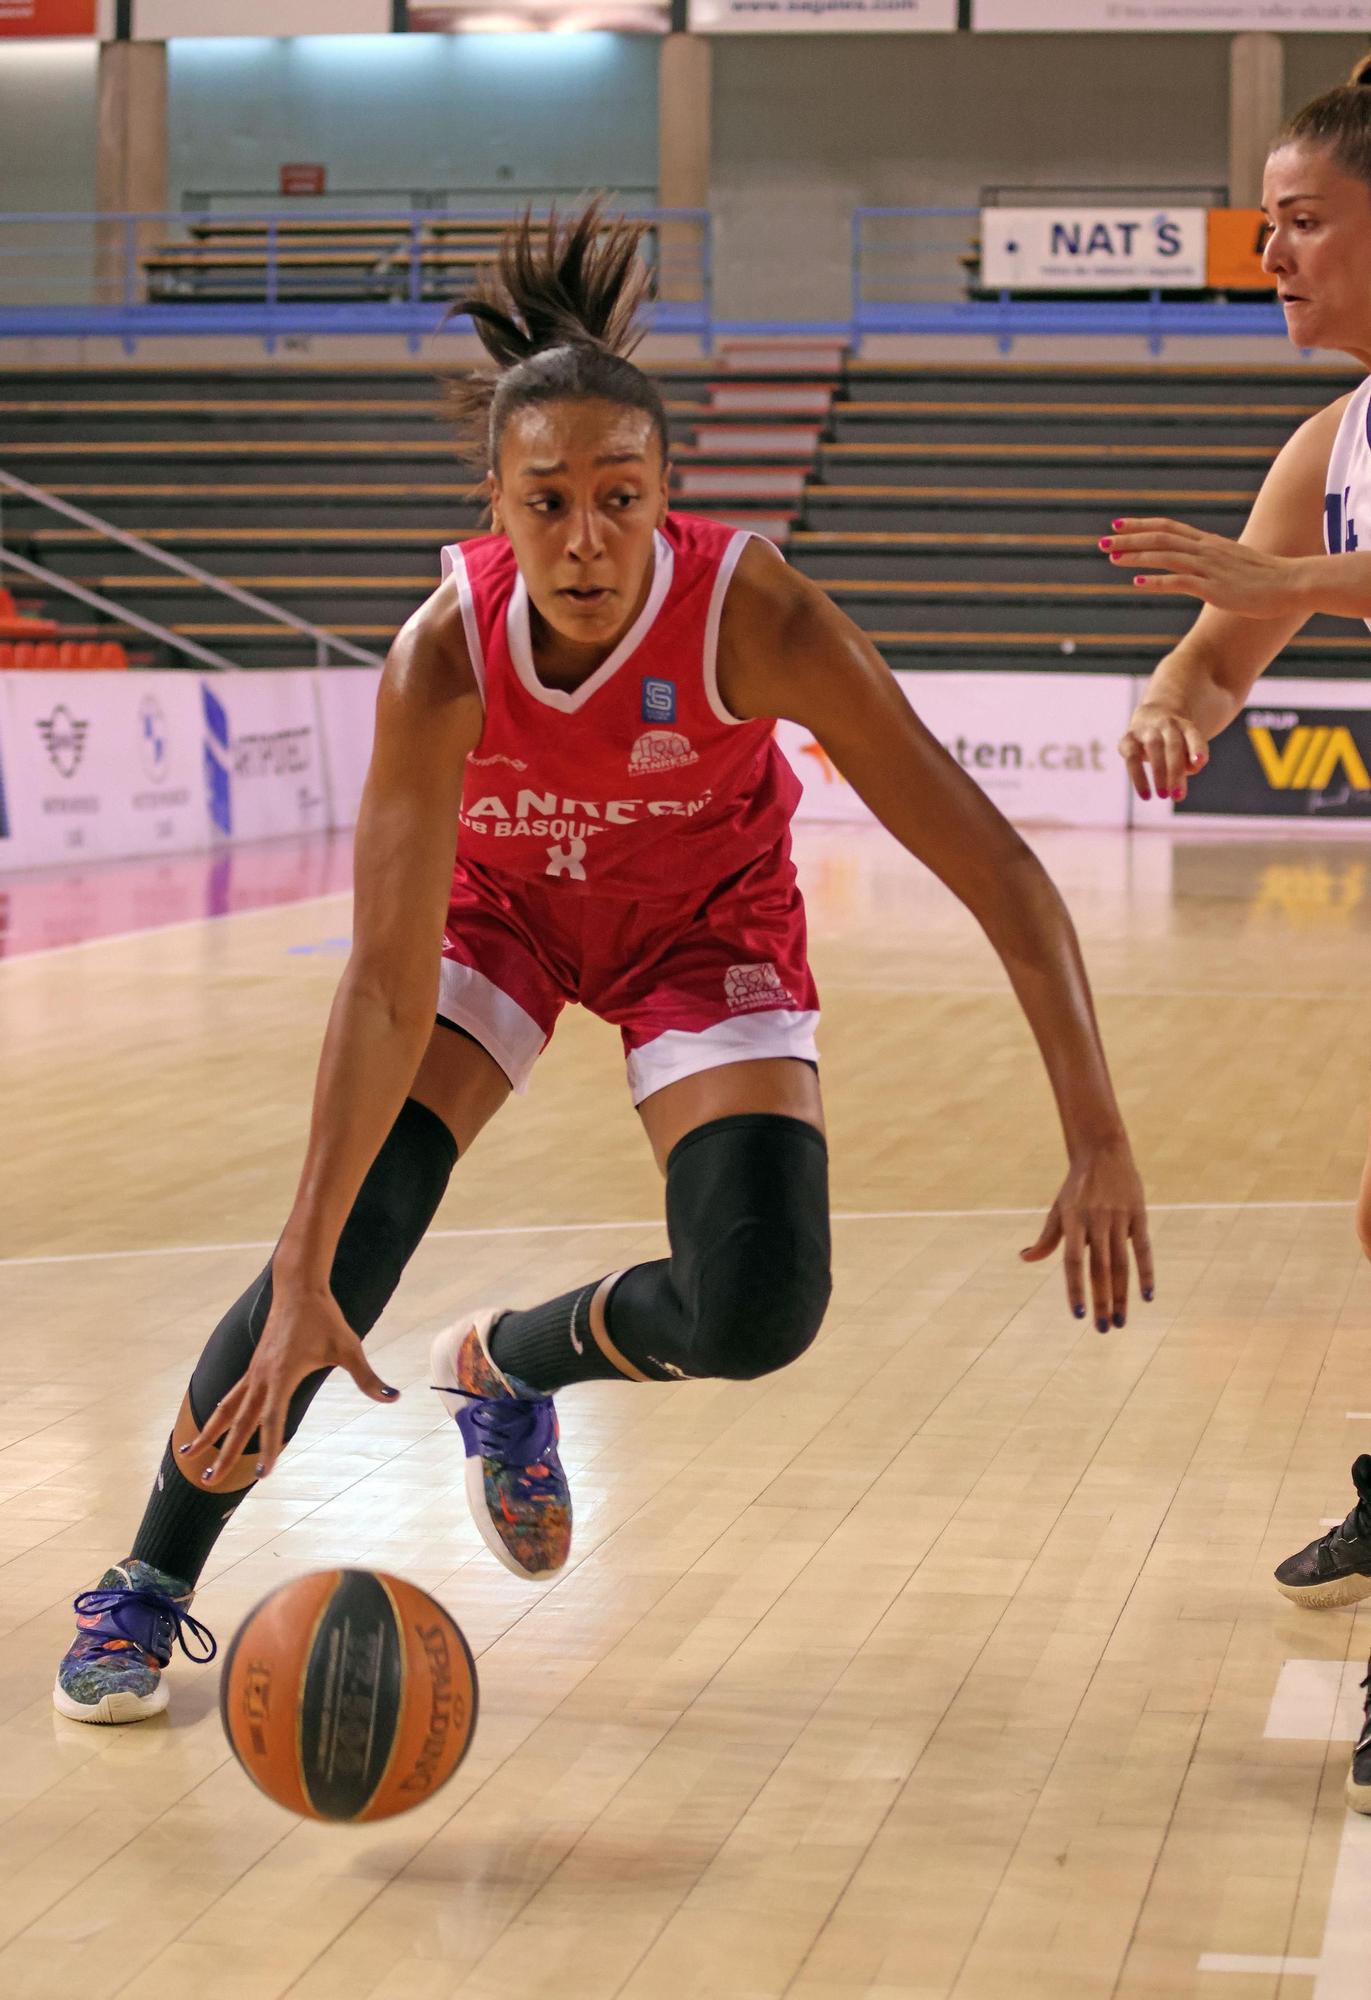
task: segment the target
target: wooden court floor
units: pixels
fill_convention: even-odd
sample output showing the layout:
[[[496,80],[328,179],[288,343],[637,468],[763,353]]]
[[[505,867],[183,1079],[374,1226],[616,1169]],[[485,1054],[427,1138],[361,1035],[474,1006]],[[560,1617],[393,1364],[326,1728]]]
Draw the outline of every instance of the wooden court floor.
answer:
[[[493,1564],[464,1513],[461,1452],[425,1390],[429,1337],[461,1305],[531,1301],[661,1248],[658,1184],[626,1099],[614,1032],[570,1016],[533,1085],[474,1148],[373,1342],[404,1400],[385,1410],[331,1384],[288,1460],[222,1539],[196,1607],[225,1642],[254,1599],[291,1574],[344,1561],[399,1570],[444,1599],[478,1652],[484,1707],[474,1750],[446,1792],[412,1816],[359,1833],[299,1824],[253,1791],[221,1740],[215,1671],[176,1666],[169,1715],[127,1730],[81,1728],[48,1704],[73,1595],[124,1553],[190,1363],[221,1308],[255,1270],[283,1215],[348,909],[338,896],[0,964],[0,1995],[19,2000],[193,1992],[199,2000],[504,2000],[511,1992],[615,2000],[1348,2000],[1371,1993],[1371,1823],[1346,1814],[1340,1794],[1371,1634],[1371,1613],[1301,1613],[1272,1590],[1270,1567],[1348,1506],[1348,1463],[1371,1439],[1371,1281],[1350,1233],[1371,1069],[1371,862],[1365,842],[1044,835],[1038,842],[1076,912],[1154,1209],[1158,1300],[1104,1339],[1067,1316],[1058,1273],[1017,1263],[1060,1179],[1060,1146],[1026,1031],[971,922],[878,832],[805,833],[833,1159],[837,1290],[824,1335],[799,1367],[757,1385],[583,1386],[560,1399],[579,1519],[572,1565],[540,1593]]]

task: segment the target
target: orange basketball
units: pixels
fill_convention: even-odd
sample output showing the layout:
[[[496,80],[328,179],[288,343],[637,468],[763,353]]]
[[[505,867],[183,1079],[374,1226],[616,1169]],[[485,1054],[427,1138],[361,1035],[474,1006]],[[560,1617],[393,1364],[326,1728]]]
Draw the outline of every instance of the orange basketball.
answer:
[[[262,1791],[305,1818],[366,1823],[403,1812],[433,1796],[460,1764],[474,1733],[478,1703],[477,1673],[460,1627],[434,1599],[403,1579],[365,1569],[338,1569],[308,1574],[275,1590],[250,1613],[228,1648],[222,1672],[220,1706],[225,1734],[240,1764]]]

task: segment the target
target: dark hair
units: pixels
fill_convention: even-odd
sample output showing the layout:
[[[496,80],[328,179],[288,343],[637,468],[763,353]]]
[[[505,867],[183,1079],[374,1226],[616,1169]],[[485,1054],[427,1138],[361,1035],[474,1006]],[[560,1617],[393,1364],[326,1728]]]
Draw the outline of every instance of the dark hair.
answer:
[[[1284,145],[1297,142],[1323,147],[1329,151],[1340,168],[1371,186],[1371,53],[1358,60],[1346,82],[1309,102],[1286,123],[1271,146],[1273,152]]]
[[[621,217],[607,218],[599,196],[575,216],[564,219],[555,210],[538,226],[529,211],[502,236],[494,271],[454,305],[451,315],[468,314],[498,373],[478,372],[448,386],[449,407],[457,419],[463,454],[495,467],[505,427],[518,409],[562,399],[601,400],[649,414],[665,458],[670,450],[665,406],[656,384],[628,358],[640,339],[639,313],[651,287],[650,274],[638,255],[646,225]]]

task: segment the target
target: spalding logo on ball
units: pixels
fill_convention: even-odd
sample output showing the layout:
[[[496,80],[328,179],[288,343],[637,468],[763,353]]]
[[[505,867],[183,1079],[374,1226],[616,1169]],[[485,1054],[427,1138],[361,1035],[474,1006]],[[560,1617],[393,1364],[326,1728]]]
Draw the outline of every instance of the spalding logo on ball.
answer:
[[[250,1613],[229,1647],[222,1674],[220,1704],[225,1734],[240,1764],[261,1790],[280,1804],[307,1818],[358,1823],[386,1818],[421,1804],[449,1779],[469,1748],[477,1716],[478,1692],[474,1661],[460,1628],[436,1600],[403,1579],[369,1570],[337,1569],[307,1575],[277,1589]]]

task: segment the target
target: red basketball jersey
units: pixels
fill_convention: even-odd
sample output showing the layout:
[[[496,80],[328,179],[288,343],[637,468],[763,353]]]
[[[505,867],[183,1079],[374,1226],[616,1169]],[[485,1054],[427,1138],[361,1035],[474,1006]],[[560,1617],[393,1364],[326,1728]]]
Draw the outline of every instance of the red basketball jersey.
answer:
[[[485,715],[480,743],[467,760],[457,852],[460,859],[524,878],[552,878],[589,893],[628,898],[675,899],[707,890],[788,841],[789,822],[801,789],[766,720],[739,720],[728,711],[717,688],[717,645],[725,592],[749,534],[673,513],[655,539],[654,574],[644,609],[609,658],[574,692],[547,687],[538,678],[533,658],[528,595],[507,537],[491,535],[443,549],[443,573],[455,576],[472,664],[482,691]]]

